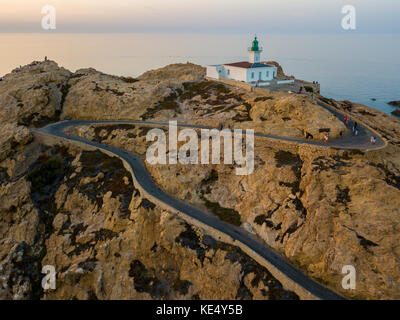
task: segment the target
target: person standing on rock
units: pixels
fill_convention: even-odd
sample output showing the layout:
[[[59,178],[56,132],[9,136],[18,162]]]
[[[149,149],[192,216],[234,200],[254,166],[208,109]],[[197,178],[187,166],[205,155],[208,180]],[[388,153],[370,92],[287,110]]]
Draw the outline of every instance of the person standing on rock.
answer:
[[[329,135],[327,134],[325,134],[324,138],[324,142],[327,143],[328,143],[329,139]]]
[[[348,119],[349,121],[347,114],[344,119],[345,124],[347,127],[348,123]]]
[[[301,94],[302,93],[303,87],[301,86],[299,90],[298,94]]]

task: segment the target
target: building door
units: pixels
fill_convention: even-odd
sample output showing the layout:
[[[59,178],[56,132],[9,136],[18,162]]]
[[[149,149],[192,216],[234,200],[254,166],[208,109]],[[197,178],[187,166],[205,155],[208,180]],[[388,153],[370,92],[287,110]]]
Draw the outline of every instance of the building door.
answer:
[[[263,79],[262,78],[262,72],[259,72],[259,80]]]

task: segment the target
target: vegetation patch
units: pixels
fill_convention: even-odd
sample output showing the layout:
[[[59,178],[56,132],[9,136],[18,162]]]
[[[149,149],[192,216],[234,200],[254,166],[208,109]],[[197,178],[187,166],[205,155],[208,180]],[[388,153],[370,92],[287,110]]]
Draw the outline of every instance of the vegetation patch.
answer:
[[[140,206],[147,210],[151,209],[155,209],[156,205],[147,199],[142,199],[142,202],[141,200]]]
[[[115,125],[95,126],[94,127],[94,134],[95,132],[94,140],[97,142],[101,143],[103,139],[104,140],[107,139],[111,132],[113,132],[115,130],[133,130],[137,127],[135,125],[131,124],[115,124]],[[104,130],[106,131],[106,135],[102,137],[100,137],[100,133],[103,129]]]
[[[241,281],[236,295],[236,299],[251,299],[253,295],[250,290],[250,286],[246,285],[244,280],[248,274],[254,274],[255,276],[249,285],[256,289],[261,281],[268,289],[268,291],[264,291],[266,298],[274,300],[289,299],[296,300],[300,298],[294,293],[286,290],[282,287],[281,283],[272,276],[269,271],[247,255],[239,248],[234,246],[217,241],[213,238],[206,235],[200,238],[190,225],[186,224],[186,230],[183,232],[176,238],[176,242],[180,242],[182,246],[187,247],[197,251],[199,259],[203,262],[205,258],[205,251],[211,249],[215,251],[220,250],[225,251],[226,253],[225,259],[233,263],[239,263],[241,267]],[[186,282],[181,284],[185,287],[189,285]],[[213,258],[207,257],[208,260]],[[197,296],[192,297],[197,299]]]
[[[250,274],[254,274],[255,276],[250,284],[253,288],[257,288],[260,282],[269,289],[268,292],[264,292],[267,299],[272,300],[299,300],[298,296],[292,292],[284,290],[280,282],[274,278],[268,270],[264,268],[252,259],[249,258],[240,248],[229,245],[223,245],[222,247],[227,251],[226,258],[230,260],[233,263],[239,263],[243,269],[241,271],[242,275],[240,286],[237,292],[236,299],[242,300],[245,299],[251,299],[253,296],[251,292],[244,282],[246,275]]]
[[[93,90],[95,92],[101,92],[105,91],[106,92],[111,93],[117,96],[122,96],[126,93],[122,92],[121,92],[115,89],[111,89],[108,87],[106,87],[106,89],[99,87],[98,83],[97,83],[93,81],[94,85],[95,83],[95,88],[91,90]]]
[[[321,171],[334,170],[339,170],[343,168],[343,167],[347,167],[351,165],[350,164],[343,161],[342,160],[339,156],[335,156],[331,158],[326,158],[321,156],[313,160],[312,165],[315,166],[312,170],[321,172]],[[344,156],[343,159],[345,159]]]
[[[154,276],[154,271],[147,269],[143,263],[138,260],[133,260],[130,265],[129,276],[133,278],[133,282],[135,290],[141,293],[145,292],[149,293],[152,297],[160,298],[166,296],[167,292],[166,288],[157,277]]]
[[[199,236],[195,231],[189,224],[185,223],[185,227],[186,227],[185,231],[181,232],[177,238],[176,236],[175,242],[180,244],[182,247],[189,248],[196,251],[198,259],[203,263],[205,256],[205,249],[203,245],[202,246],[200,238]]]
[[[101,228],[101,229],[96,231],[95,234],[95,241],[105,241],[110,240],[118,236],[118,233],[112,231],[112,230]]]
[[[261,102],[269,100],[273,100],[273,97],[269,96],[265,96],[263,97],[258,97],[253,101],[256,102]]]
[[[120,77],[121,80],[126,83],[134,83],[139,81],[138,79],[130,77]]]
[[[67,83],[66,83],[62,85],[60,90],[62,94],[62,95],[60,103],[60,109],[62,110],[67,96],[71,87],[72,86]]]
[[[270,228],[274,228],[274,224],[269,220],[265,214],[260,214],[262,215],[258,215],[254,220],[254,224],[255,223],[259,225],[263,225],[264,223]]]
[[[306,92],[313,93],[314,91],[313,87],[309,86],[304,86],[304,90],[305,88]]]
[[[336,187],[337,192],[336,201],[336,202],[341,203],[346,205],[349,202],[351,202],[351,198],[349,194],[349,188],[347,187],[343,189],[338,185]]]
[[[145,113],[141,116],[143,120],[152,119],[156,114],[158,112],[162,110],[170,110],[175,111],[175,114],[180,112],[179,104],[177,103],[178,95],[177,91],[173,91],[170,95],[166,97],[154,107],[152,108],[148,108]]]
[[[42,189],[54,181],[62,175],[62,169],[61,160],[54,158],[52,158],[40,164],[35,168],[27,175],[26,179],[32,183],[33,189]]]
[[[382,164],[378,164],[377,167],[382,170],[385,174],[386,175],[385,182],[389,185],[394,187],[400,190],[400,176],[397,176],[386,167]]]
[[[375,243],[374,242],[367,239],[363,237],[358,234],[356,234],[358,239],[360,240],[360,244],[366,249],[370,249],[367,247],[375,247],[379,245]]]
[[[236,210],[228,208],[221,207],[218,202],[212,202],[208,200],[205,200],[205,204],[208,209],[221,220],[236,226],[240,226],[241,224],[241,219],[240,215]]]
[[[1,167],[0,168],[0,184],[2,184],[8,180],[8,176],[7,171],[5,168]]]
[[[31,271],[35,268],[41,268],[41,262],[47,251],[45,241],[53,231],[53,220],[58,211],[54,200],[56,192],[63,181],[65,175],[68,171],[68,165],[73,159],[63,147],[57,146],[53,148],[44,148],[43,153],[29,171],[25,178],[32,183],[31,194],[31,198],[38,211],[39,223],[34,243],[31,246],[25,245],[19,248],[24,252],[23,259],[29,259],[26,261],[20,261]],[[32,295],[31,299],[39,299],[43,294],[43,290],[41,284],[41,277],[33,276],[32,278],[27,271],[26,276],[31,279],[32,287]],[[16,267],[17,270],[25,266]],[[40,275],[40,271],[36,274]]]
[[[228,94],[230,91],[226,86],[221,83],[206,80],[206,81],[193,82],[189,82],[183,83],[184,91],[181,96],[182,101],[194,98],[195,96],[200,95],[204,99],[208,99],[212,93],[221,94]]]
[[[215,106],[219,106],[223,105],[225,108],[228,103],[228,99],[235,99],[238,103],[234,107],[240,104],[243,100],[242,98],[243,94],[238,94],[231,91],[228,87],[221,83],[205,80],[207,81],[189,82],[183,83],[184,90],[180,97],[180,101],[190,100],[197,96],[201,96],[202,99],[206,101],[207,104]],[[210,98],[213,96],[213,99]]]
[[[129,206],[133,192],[136,190],[133,185],[131,174],[125,169],[122,162],[119,158],[106,156],[106,155],[99,151],[83,151],[80,160],[84,169],[81,174],[76,175],[73,179],[66,180],[66,183],[69,188],[69,193],[72,193],[75,188],[97,204],[100,209],[103,203],[103,197],[107,192],[111,191],[113,196],[119,196],[121,204],[120,208],[120,212],[123,217],[130,215]],[[103,173],[103,176],[99,177],[97,181],[98,182],[81,185],[80,182],[83,177],[88,177],[92,178],[97,177],[99,173]],[[124,184],[124,177],[128,179],[128,184]]]
[[[248,121],[252,121],[251,117],[250,116],[250,111],[252,107],[249,103],[246,102],[242,104],[246,107],[246,111],[241,112],[236,114],[232,119],[235,121],[240,122]]]
[[[365,116],[365,115],[368,116],[376,117],[376,114],[374,114],[370,112],[363,110],[359,111],[358,112],[358,113]]]
[[[281,150],[279,150],[279,151],[275,153],[275,158],[277,165],[278,168],[284,166],[291,165],[295,165],[301,163],[302,163],[301,159],[299,156],[299,155],[291,153],[292,152]]]
[[[185,295],[188,293],[189,289],[189,288],[192,284],[192,283],[186,280],[182,280],[178,279],[174,281],[173,287],[174,291],[176,291],[183,295]]]

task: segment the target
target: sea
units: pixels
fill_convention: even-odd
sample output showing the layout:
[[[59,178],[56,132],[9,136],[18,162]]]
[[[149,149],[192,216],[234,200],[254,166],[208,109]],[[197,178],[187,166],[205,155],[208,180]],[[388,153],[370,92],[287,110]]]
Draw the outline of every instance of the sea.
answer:
[[[155,69],[173,63],[183,63],[190,62],[202,65],[226,63],[247,60],[247,49],[250,45],[254,35],[246,34],[160,34],[142,33],[100,34],[28,33],[24,34],[12,33],[0,33],[0,77],[18,66],[24,65],[36,60],[43,60],[45,56],[72,71],[82,68],[91,67],[109,74],[135,77],[150,69]],[[347,100],[364,104],[389,114],[397,108],[387,105],[387,101],[400,100],[400,34],[360,34],[343,32],[339,34],[290,35],[286,34],[257,34],[260,44],[263,48],[262,61],[279,61],[287,75],[293,75],[297,78],[310,81],[318,81],[321,85],[321,92],[324,96],[340,100]]]

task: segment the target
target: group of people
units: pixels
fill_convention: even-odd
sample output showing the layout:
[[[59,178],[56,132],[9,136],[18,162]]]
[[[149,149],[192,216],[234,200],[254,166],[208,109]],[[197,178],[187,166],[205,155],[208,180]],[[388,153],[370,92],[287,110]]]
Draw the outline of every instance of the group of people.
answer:
[[[355,120],[352,127],[352,131],[353,135],[357,136],[358,134],[358,124]],[[351,120],[349,116],[348,118],[347,114],[344,119],[344,121],[346,125],[347,126],[348,126]]]
[[[355,120],[352,127],[352,134],[355,136],[357,136],[359,132],[358,131],[358,124]],[[377,138],[376,136],[371,136],[370,141],[371,144],[376,144]],[[346,114],[344,121],[346,125],[347,126],[348,126],[350,121],[351,121],[350,116],[349,118]]]
[[[26,68],[29,70],[33,67],[42,65],[40,61],[35,61],[30,64],[24,67],[20,65],[19,68],[14,69],[12,72],[13,73],[18,73]],[[45,56],[44,61],[45,62],[49,61],[47,57],[48,56]],[[3,80],[0,80],[1,81],[4,81],[4,77]]]

